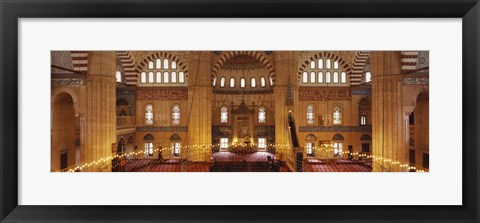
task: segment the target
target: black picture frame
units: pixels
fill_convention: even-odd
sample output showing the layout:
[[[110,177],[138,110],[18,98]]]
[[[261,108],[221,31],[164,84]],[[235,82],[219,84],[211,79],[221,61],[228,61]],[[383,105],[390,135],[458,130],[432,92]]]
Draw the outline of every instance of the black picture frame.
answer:
[[[216,0],[145,0],[141,1],[129,0],[108,1],[78,0],[0,0],[1,25],[0,30],[1,41],[0,62],[0,101],[0,216],[1,222],[171,222],[375,222],[479,222],[479,145],[479,77],[480,6],[477,0],[368,0],[364,1],[352,0],[262,0],[258,1]],[[463,205],[459,206],[63,206],[26,206],[18,205],[18,93],[18,18],[75,18],[84,18],[183,17],[213,17],[217,18],[230,17],[340,17],[353,18],[357,17],[386,18],[462,18],[463,52],[462,79],[463,167]]]

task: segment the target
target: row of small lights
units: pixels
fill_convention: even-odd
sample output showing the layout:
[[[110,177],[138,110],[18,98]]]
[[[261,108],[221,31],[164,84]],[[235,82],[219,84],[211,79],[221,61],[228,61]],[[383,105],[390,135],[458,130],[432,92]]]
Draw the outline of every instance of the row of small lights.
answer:
[[[112,156],[100,159],[96,161],[93,161],[89,163],[77,166],[68,170],[67,172],[74,172],[77,170],[81,170],[84,168],[90,167],[105,162],[110,161],[116,158],[120,158],[124,157],[141,155],[141,154],[145,155],[148,153],[145,151],[141,152],[132,152],[124,154]],[[385,162],[393,165],[397,165],[402,168],[406,168],[409,170],[416,170],[416,172],[425,172],[425,169],[417,169],[416,167],[406,163],[401,163],[389,158],[385,158],[381,156],[369,155],[356,152],[352,152],[351,155],[357,155],[360,157],[372,158],[374,160],[381,160]],[[198,145],[184,146],[180,148],[187,148],[185,149],[194,148],[217,147],[221,144],[206,144],[202,145]],[[323,152],[333,152],[333,149],[327,149],[334,146],[331,144],[326,144],[325,149],[322,147],[314,147],[313,150]],[[272,143],[267,146],[275,148],[291,148],[290,144],[279,144],[273,145]],[[159,148],[154,150],[154,152],[161,152],[169,148]],[[232,145],[237,145],[238,147],[239,143],[232,143]],[[345,153],[350,155],[350,151],[346,151]]]
[[[357,152],[355,152],[345,151],[344,153],[352,155],[356,155],[360,157],[371,158],[378,161],[378,160],[382,161],[386,163],[389,163],[393,165],[397,165],[402,168],[406,168],[409,170],[416,170],[416,172],[425,172],[425,169],[418,169],[417,171],[417,167],[413,166],[410,165],[412,164],[404,163],[404,164],[400,162],[389,158],[385,158],[381,156],[369,155]],[[313,150],[323,152],[332,152],[335,150],[331,149],[323,149],[322,147],[318,148],[319,147],[314,147]],[[327,147],[331,147],[330,145]]]

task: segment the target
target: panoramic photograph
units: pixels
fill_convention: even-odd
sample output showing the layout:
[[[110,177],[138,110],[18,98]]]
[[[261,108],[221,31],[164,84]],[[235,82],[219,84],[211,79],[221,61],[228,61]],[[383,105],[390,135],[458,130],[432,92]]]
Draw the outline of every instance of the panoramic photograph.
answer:
[[[51,51],[51,172],[313,172],[429,172],[429,51],[255,51]]]

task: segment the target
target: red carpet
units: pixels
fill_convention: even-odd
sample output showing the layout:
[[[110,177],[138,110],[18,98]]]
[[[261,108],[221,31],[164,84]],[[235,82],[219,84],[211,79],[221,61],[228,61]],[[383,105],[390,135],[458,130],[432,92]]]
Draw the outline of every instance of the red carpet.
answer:
[[[213,153],[213,158],[217,161],[242,161],[247,160],[245,161],[249,162],[268,161],[268,156],[269,156],[273,159],[274,159],[274,155],[270,153],[266,152],[259,152],[247,154],[239,154],[228,152],[216,152],[218,153]]]
[[[162,160],[162,161],[154,159],[134,159],[128,160],[125,164],[125,172],[207,172],[210,170],[211,162],[188,162],[183,165],[183,171],[182,168],[182,163],[184,160],[177,159],[167,160]]]
[[[331,162],[334,160],[327,161],[329,160],[321,159],[309,159],[307,163],[308,163],[306,167],[304,169],[305,172],[370,172],[372,171],[372,167],[364,164],[358,163],[355,161],[348,160],[344,159],[336,159],[334,163]]]
[[[269,156],[273,157],[273,155],[267,152],[260,152],[249,154],[237,154],[229,152],[220,152],[212,154],[218,164],[215,171],[226,172],[264,172],[269,170],[267,157]],[[175,159],[162,161],[154,159],[132,159],[130,160],[126,160],[125,167],[125,172],[209,172],[212,164],[211,162],[187,162],[182,165],[183,160]],[[304,167],[304,172],[371,172],[372,170],[371,166],[366,165],[349,160],[341,159],[337,159],[334,164],[325,159],[308,159],[307,163]],[[282,172],[291,172],[285,165],[281,165],[279,171]]]

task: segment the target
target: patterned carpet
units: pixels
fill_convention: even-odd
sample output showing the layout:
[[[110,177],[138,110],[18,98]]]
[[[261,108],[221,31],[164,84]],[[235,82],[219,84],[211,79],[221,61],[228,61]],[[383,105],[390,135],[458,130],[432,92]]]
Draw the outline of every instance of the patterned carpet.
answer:
[[[129,159],[131,160],[126,160],[125,167],[125,172],[138,172],[136,171],[146,165],[152,161],[151,159]]]
[[[308,161],[308,165],[305,169],[304,171],[309,172],[369,172],[373,171],[371,166],[356,162],[356,161],[347,160],[343,159],[338,159],[333,162],[333,160],[319,159],[309,159]]]
[[[193,163],[185,165],[184,166],[184,172],[208,172],[210,171],[211,163],[209,162],[204,162],[202,163]]]
[[[168,160],[161,160],[163,161],[152,159],[134,159],[128,160],[125,164],[125,172],[182,172],[182,164],[183,160],[176,159]],[[188,162],[183,165],[183,172],[207,172],[210,170],[211,162]]]
[[[259,152],[247,154],[239,154],[228,152],[216,152],[218,153],[213,153],[213,158],[217,161],[242,161],[246,160],[247,162],[268,161],[268,156],[269,156],[273,159],[274,159],[274,155],[270,153],[266,152]]]
[[[220,152],[212,154],[216,161],[216,167],[212,171],[223,172],[263,172],[271,170],[268,165],[268,156],[274,157],[273,155],[267,152],[260,152],[249,154],[237,154],[229,152]],[[128,172],[209,172],[212,164],[211,162],[184,162],[183,160],[175,159],[170,160],[142,159],[132,159],[125,162],[125,171]],[[332,160],[324,159],[308,159],[304,171],[309,172],[371,172],[372,170],[371,166],[349,160],[341,159]],[[284,172],[291,172],[285,165],[281,165],[277,171]]]
[[[313,172],[371,172],[373,168],[364,165],[358,164],[342,164],[338,165],[311,165],[312,171]]]

